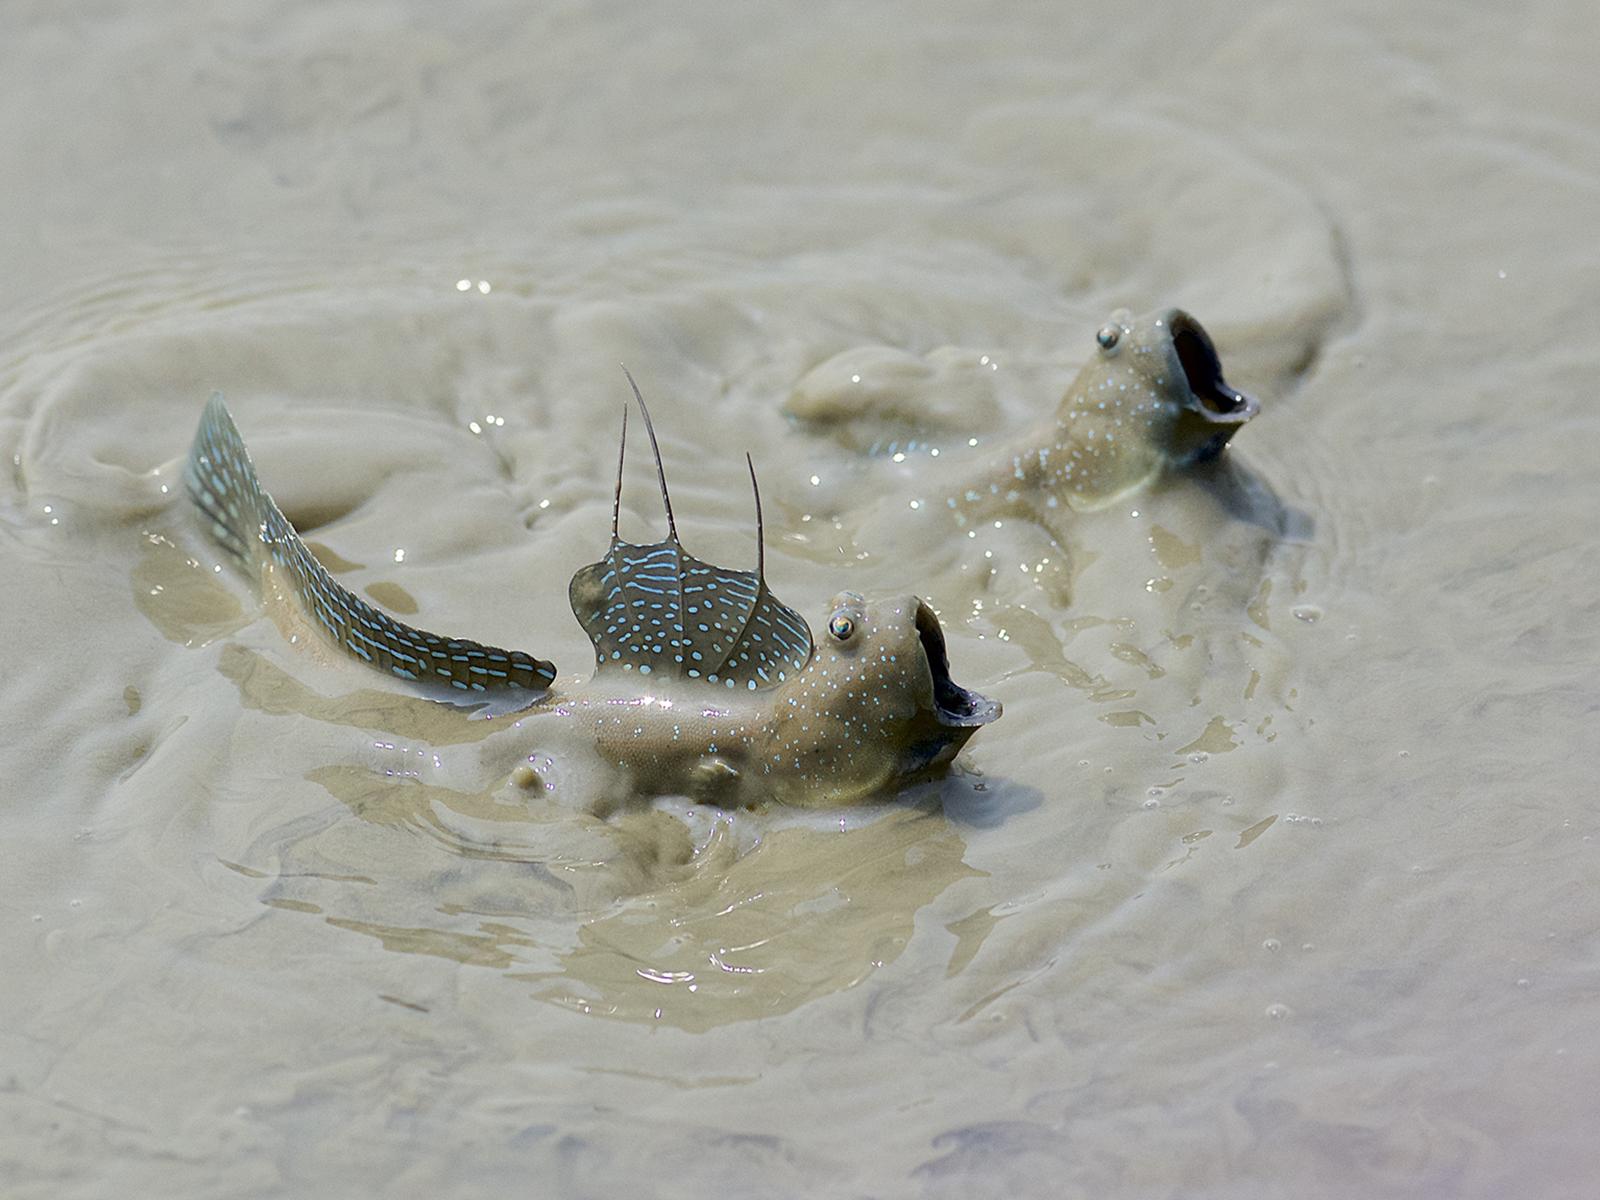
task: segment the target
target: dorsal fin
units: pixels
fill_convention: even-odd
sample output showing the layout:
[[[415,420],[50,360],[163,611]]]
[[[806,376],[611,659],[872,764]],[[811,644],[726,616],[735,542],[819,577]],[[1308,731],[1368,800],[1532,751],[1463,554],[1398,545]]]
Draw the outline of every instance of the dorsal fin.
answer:
[[[622,424],[619,442],[619,456],[614,498],[612,527],[611,531],[613,540],[617,539],[619,535],[620,505],[623,483],[627,431],[628,409],[625,402],[622,409]]]
[[[647,545],[627,544],[617,535],[621,468],[619,455],[619,492],[614,507],[612,543],[603,559],[575,572],[568,591],[574,612],[595,646],[597,673],[629,671],[754,690],[777,685],[804,668],[815,650],[810,631],[802,616],[773,597],[764,580],[764,521],[752,458],[746,455],[756,504],[758,559],[756,572],[718,567],[687,554],[679,541],[667,492],[660,453],[649,414],[635,381],[624,369],[646,423],[655,457],[669,528],[667,540]]]
[[[665,478],[662,458],[650,414],[637,384],[627,368],[623,366],[624,373],[629,383],[641,412],[644,418],[657,469],[660,490],[669,528],[668,532],[670,541],[677,542],[678,538],[668,490]]]
[[[764,526],[759,488],[751,454],[747,451],[746,458],[751,481],[755,508],[758,551],[757,578],[764,585]]]

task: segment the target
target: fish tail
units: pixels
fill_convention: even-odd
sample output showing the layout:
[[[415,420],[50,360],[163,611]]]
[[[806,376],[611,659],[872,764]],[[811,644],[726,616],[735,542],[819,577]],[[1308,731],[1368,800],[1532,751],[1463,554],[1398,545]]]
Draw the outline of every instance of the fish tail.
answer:
[[[311,552],[260,482],[239,431],[219,394],[213,394],[205,409],[185,469],[187,492],[208,522],[208,531],[231,556],[252,573],[267,562],[284,572],[304,613],[343,651],[371,666],[420,685],[440,699],[472,705],[485,699],[484,693],[526,692],[528,703],[547,691],[557,675],[554,665],[524,652],[485,645],[467,639],[447,638],[406,625],[364,601],[335,580]]]
[[[214,393],[206,406],[186,463],[185,481],[190,497],[209,521],[209,531],[217,542],[244,566],[254,565],[254,548],[261,543],[263,502],[271,503],[261,487],[246,448],[220,393]]]

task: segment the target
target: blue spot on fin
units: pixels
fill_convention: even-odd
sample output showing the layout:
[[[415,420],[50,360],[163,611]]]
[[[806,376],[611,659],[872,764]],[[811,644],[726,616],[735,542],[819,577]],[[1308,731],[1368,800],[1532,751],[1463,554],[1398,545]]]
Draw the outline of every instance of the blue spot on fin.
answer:
[[[614,539],[604,559],[579,569],[568,588],[573,611],[596,649],[596,674],[649,667],[651,673],[682,679],[715,675],[740,687],[775,687],[779,672],[799,671],[809,662],[815,647],[805,618],[773,596],[759,573],[720,567],[689,555],[675,539],[641,546]],[[690,604],[697,609],[692,620],[685,617]]]

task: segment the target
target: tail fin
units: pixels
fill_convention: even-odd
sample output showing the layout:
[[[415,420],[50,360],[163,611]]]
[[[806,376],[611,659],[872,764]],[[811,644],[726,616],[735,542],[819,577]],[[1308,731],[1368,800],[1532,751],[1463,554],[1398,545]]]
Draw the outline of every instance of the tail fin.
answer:
[[[185,482],[192,500],[210,520],[210,534],[246,568],[253,564],[253,547],[261,543],[263,509],[272,503],[262,490],[245,446],[220,393],[214,393],[206,406],[186,463]]]
[[[185,480],[190,496],[207,519],[210,533],[248,571],[267,561],[284,571],[304,612],[338,647],[369,665],[421,685],[436,697],[463,704],[481,703],[484,693],[528,692],[529,703],[544,693],[556,678],[555,666],[523,652],[492,647],[466,639],[446,638],[403,624],[372,606],[334,580],[307,547],[259,481],[245,445],[219,393],[206,406],[186,465]]]

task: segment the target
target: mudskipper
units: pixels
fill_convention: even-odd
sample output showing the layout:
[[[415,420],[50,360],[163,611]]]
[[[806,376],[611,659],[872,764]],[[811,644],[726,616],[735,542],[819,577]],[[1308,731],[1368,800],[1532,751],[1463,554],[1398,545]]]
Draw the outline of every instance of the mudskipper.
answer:
[[[1259,412],[1257,401],[1227,384],[1211,337],[1191,315],[1175,307],[1138,318],[1119,308],[1095,335],[1096,350],[1069,387],[1051,418],[994,455],[948,498],[946,505],[961,523],[1002,513],[1027,510],[1040,517],[1062,505],[1078,511],[1100,508],[1158,478],[1163,472],[1203,463],[1219,456],[1235,432]]]
[[[552,756],[596,756],[632,794],[681,794],[726,806],[770,800],[803,805],[848,804],[945,767],[977,729],[1000,716],[1000,704],[952,682],[942,630],[934,611],[913,595],[871,602],[848,590],[833,597],[820,645],[799,613],[776,599],[765,582],[763,548],[754,572],[716,566],[688,554],[679,539],[649,411],[633,388],[652,445],[668,528],[665,540],[641,546],[621,540],[618,530],[627,427],[625,406],[610,547],[600,561],[577,570],[568,589],[573,610],[595,647],[595,671],[587,682],[563,682],[551,663],[531,654],[431,633],[400,622],[345,589],[317,560],[259,481],[242,439],[220,395],[208,402],[190,453],[185,481],[214,538],[251,574],[293,602],[326,639],[356,659],[435,699],[495,714],[516,713],[540,743],[529,761],[552,762]],[[543,783],[535,768],[520,768],[524,787]],[[760,497],[755,491],[758,545],[762,545]]]
[[[872,553],[893,545],[900,562],[924,547],[931,553],[918,569],[948,577],[952,559],[975,595],[1006,587],[993,563],[1003,557],[1013,564],[1026,557],[1039,563],[1028,578],[1060,604],[1071,600],[1074,517],[1111,505],[1173,473],[1180,473],[1220,457],[1233,435],[1260,410],[1256,400],[1226,383],[1214,344],[1201,324],[1181,309],[1171,308],[1136,317],[1126,309],[1117,309],[1095,334],[1094,348],[1050,416],[991,450],[962,460],[944,456],[918,479],[907,467],[876,503],[839,518],[854,551]],[[1047,540],[1031,547],[991,545],[993,532],[1014,519],[1039,527]]]

